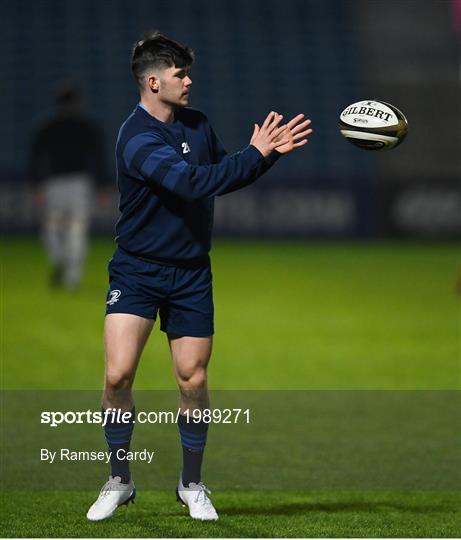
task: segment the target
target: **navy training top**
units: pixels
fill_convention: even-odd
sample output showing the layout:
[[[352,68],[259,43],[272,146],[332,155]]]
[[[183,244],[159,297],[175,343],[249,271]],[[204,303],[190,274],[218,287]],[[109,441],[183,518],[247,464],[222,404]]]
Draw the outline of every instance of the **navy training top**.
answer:
[[[211,246],[211,235],[213,218],[214,196],[231,192],[250,184],[270,168],[281,155],[275,151],[266,159],[252,144],[237,154],[228,155],[210,125],[205,115],[195,109],[183,108],[176,111],[174,123],[163,123],[148,113],[142,106],[138,105],[121,127],[116,146],[117,183],[120,194],[119,208],[121,215],[116,225],[116,243],[124,251],[149,260],[173,264],[207,257]]]

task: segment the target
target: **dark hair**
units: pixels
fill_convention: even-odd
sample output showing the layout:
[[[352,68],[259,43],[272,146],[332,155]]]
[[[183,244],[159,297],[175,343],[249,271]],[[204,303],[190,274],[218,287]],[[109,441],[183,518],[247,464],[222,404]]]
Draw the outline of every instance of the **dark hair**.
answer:
[[[182,45],[175,41],[168,38],[157,31],[151,31],[145,34],[143,38],[135,43],[133,48],[131,66],[133,74],[140,88],[142,87],[143,77],[148,69],[165,67],[166,68],[174,66],[180,68],[189,66],[193,63],[194,57],[194,52],[188,47]]]

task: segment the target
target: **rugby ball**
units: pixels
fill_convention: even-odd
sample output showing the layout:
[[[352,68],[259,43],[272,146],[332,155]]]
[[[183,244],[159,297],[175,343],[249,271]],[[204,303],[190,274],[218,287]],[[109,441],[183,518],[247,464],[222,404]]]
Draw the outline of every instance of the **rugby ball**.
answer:
[[[387,150],[397,147],[405,138],[408,131],[408,123],[404,114],[394,106],[386,102],[374,100],[364,100],[352,104],[345,108],[340,115],[339,128],[342,135],[351,143],[360,148],[367,150]]]

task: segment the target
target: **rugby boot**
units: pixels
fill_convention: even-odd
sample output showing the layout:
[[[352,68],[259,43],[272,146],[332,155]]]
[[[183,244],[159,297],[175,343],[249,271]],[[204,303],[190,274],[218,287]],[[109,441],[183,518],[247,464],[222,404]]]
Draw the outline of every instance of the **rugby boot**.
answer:
[[[211,493],[202,482],[189,484],[189,487],[185,487],[182,482],[182,478],[180,478],[176,491],[177,501],[189,509],[189,513],[192,518],[199,520],[218,520],[218,515],[211,501],[208,496]]]
[[[127,484],[121,483],[121,478],[118,476],[114,477],[110,476],[108,481],[103,486],[97,499],[87,512],[87,519],[91,521],[97,521],[110,518],[118,508],[123,505],[127,506],[131,501],[133,504],[136,496],[136,490],[132,480]]]

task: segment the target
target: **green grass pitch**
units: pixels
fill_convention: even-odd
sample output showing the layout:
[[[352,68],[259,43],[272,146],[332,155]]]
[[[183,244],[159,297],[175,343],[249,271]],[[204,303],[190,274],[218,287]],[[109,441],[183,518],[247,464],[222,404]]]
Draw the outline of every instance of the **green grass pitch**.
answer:
[[[451,390],[460,388],[459,339],[460,332],[459,301],[454,288],[460,267],[459,248],[453,244],[376,243],[362,244],[219,242],[212,251],[216,314],[216,333],[209,381],[212,389],[344,389]],[[156,491],[142,492],[127,513],[123,507],[108,523],[87,524],[84,515],[99,486],[99,480],[93,492],[14,492],[2,493],[2,535],[28,537],[333,537],[437,537],[458,536],[461,529],[459,492],[277,492],[235,491],[212,494],[222,519],[214,524],[193,523],[175,501],[173,492]],[[79,292],[50,291],[47,286],[48,267],[40,245],[35,241],[18,239],[2,243],[2,388],[7,389],[100,389],[103,373],[102,329],[107,278],[107,262],[114,247],[110,241],[100,240],[92,242],[83,284]],[[139,389],[175,389],[166,341],[156,326],[143,356],[135,385]]]

